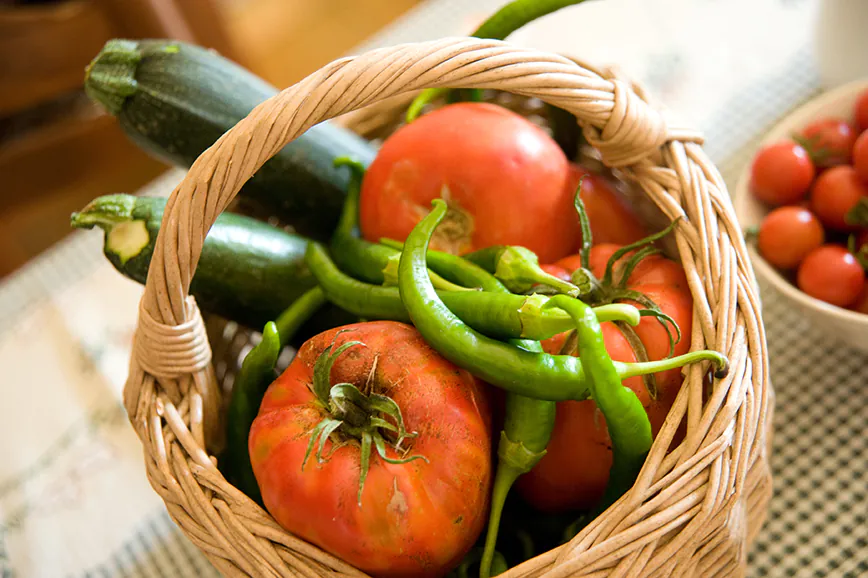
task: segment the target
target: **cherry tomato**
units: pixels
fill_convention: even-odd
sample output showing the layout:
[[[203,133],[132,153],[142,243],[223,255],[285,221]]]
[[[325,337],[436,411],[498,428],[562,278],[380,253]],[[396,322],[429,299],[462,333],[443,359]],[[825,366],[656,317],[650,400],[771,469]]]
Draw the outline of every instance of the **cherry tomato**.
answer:
[[[305,341],[287,370],[268,388],[249,435],[250,460],[266,507],[280,525],[297,536],[319,546],[364,571],[377,576],[443,576],[472,548],[487,520],[492,464],[490,411],[483,384],[436,353],[412,326],[386,320],[334,328]],[[335,349],[350,341],[362,342],[337,356],[325,385],[350,384],[363,391],[390,397],[400,408],[407,431],[418,433],[397,449],[392,432],[376,427],[356,404],[321,403],[313,393],[315,363],[330,345]],[[361,456],[358,428],[339,427],[302,466],[312,432],[326,417],[337,418],[351,408],[367,432],[379,430],[389,459],[416,454],[426,457],[401,464],[386,463],[374,449],[359,505]],[[390,424],[396,420],[382,415]]]
[[[800,207],[788,206],[774,209],[762,221],[758,237],[758,247],[761,255],[773,266],[783,269],[795,268],[809,252],[823,244],[824,240],[824,230],[816,216],[808,210]]]
[[[840,165],[826,170],[818,177],[811,191],[811,210],[826,227],[842,231],[849,231],[855,229],[845,221],[846,214],[858,203],[861,198],[868,196],[868,185],[863,183],[852,166],[846,165]]]
[[[783,141],[766,146],[755,156],[751,169],[751,182],[750,187],[754,195],[763,202],[775,206],[796,203],[805,197],[815,176],[815,167],[806,150],[798,144],[791,141]]]
[[[811,296],[818,299],[840,307],[847,307],[855,303],[864,287],[865,281],[865,272],[855,257],[843,247],[835,245],[827,244],[814,250],[806,256],[799,267],[797,277],[797,285],[802,291]]]
[[[868,131],[864,131],[857,139],[853,149],[853,165],[856,172],[863,182],[868,183]]]
[[[647,236],[648,232],[626,199],[609,180],[599,175],[591,174],[578,165],[571,164],[568,188],[574,196],[580,180],[583,184],[580,195],[587,213],[594,244],[613,243],[624,245],[635,242]],[[579,244],[571,249],[578,250]]]
[[[833,118],[827,118],[813,122],[801,131],[799,140],[817,167],[826,167],[851,163],[852,150],[858,134],[855,128],[843,119]]]
[[[868,130],[868,90],[864,90],[858,98],[854,107],[854,115],[858,129],[862,131]]]
[[[385,236],[403,241],[420,219],[430,211],[432,199],[443,198],[451,209],[432,239],[432,248],[459,254],[494,245],[520,245],[534,251],[542,262],[552,262],[574,251],[578,244],[580,229],[573,205],[575,190],[567,186],[570,175],[570,164],[558,144],[543,131],[524,118],[502,107],[485,103],[457,103],[431,112],[400,128],[386,139],[364,177],[360,200],[360,228],[365,239],[377,241]]]

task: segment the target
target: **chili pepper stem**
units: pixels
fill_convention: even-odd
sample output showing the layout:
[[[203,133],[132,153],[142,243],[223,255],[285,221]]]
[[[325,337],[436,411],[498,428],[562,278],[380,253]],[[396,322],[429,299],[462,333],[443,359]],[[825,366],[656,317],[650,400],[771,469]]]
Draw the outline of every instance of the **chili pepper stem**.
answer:
[[[633,327],[637,326],[641,321],[641,312],[635,307],[629,304],[615,303],[603,305],[592,308],[599,322],[617,321],[625,323]]]
[[[629,363],[614,362],[622,379],[679,368],[685,365],[702,361],[711,361],[717,368],[714,374],[715,378],[724,378],[729,372],[729,363],[727,357],[718,352],[710,350],[700,350],[662,360],[656,361]]]
[[[607,297],[605,290],[600,282],[589,269],[583,267],[576,270],[571,277],[572,282],[577,288],[580,296],[584,301],[592,303],[600,303],[610,301]]]
[[[480,578],[489,578],[494,557],[502,512],[508,494],[512,486],[521,475],[530,471],[546,454],[546,450],[538,451],[533,451],[524,444],[510,440],[507,433],[503,430],[498,449],[498,466],[493,486],[490,515],[485,544],[480,566]]]
[[[541,285],[553,288],[560,293],[566,294],[572,297],[578,297],[580,293],[578,288],[573,284],[546,272],[540,268],[537,256],[532,251],[520,246],[505,246],[497,259],[494,275],[513,292],[522,293],[526,292],[536,285]]]

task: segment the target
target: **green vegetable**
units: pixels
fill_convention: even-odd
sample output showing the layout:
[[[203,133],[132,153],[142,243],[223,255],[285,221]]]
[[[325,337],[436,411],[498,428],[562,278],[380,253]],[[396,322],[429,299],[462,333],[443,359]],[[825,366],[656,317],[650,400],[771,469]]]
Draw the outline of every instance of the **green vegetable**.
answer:
[[[526,296],[478,291],[442,291],[438,293],[448,307],[467,324],[488,335],[505,339],[546,339],[573,327],[572,319],[563,312],[543,307],[549,297],[538,295]],[[308,245],[306,257],[308,266],[329,300],[340,308],[366,319],[383,319],[406,322],[410,322],[410,317],[405,308],[398,288],[368,284],[350,277],[339,270],[322,245],[313,242]],[[596,309],[595,313],[604,321],[624,320],[635,325],[640,320],[635,307],[619,304]]]
[[[84,87],[88,95],[117,118],[122,129],[139,147],[163,161],[187,168],[222,135],[250,113],[253,108],[277,93],[277,89],[251,73],[213,51],[178,41],[164,40],[115,40],[109,40],[87,68]],[[348,155],[367,165],[375,157],[375,150],[368,142],[347,130],[327,122],[313,126],[267,161],[244,186],[240,194],[278,216],[301,233],[326,240],[337,222],[348,181],[346,173],[333,166],[334,158]]]
[[[413,323],[429,344],[443,356],[483,380],[502,389],[528,397],[553,401],[587,399],[589,392],[585,370],[580,359],[570,356],[535,353],[489,338],[464,324],[445,304],[433,287],[427,275],[427,248],[432,233],[446,213],[446,203],[440,199],[434,199],[434,209],[413,230],[405,243],[399,271],[399,286],[401,298]],[[718,375],[727,370],[727,358],[717,352],[702,350],[660,361],[632,363],[614,362],[620,379],[671,369],[702,360],[710,360],[718,366]]]
[[[219,315],[251,328],[260,328],[275,318],[308,290],[316,286],[316,281],[303,260],[308,240],[248,217],[224,212],[218,218],[206,237],[190,290],[202,310]],[[144,197],[119,194],[99,197],[71,217],[71,226],[90,229],[97,225],[105,231],[104,254],[120,273],[141,284],[145,282],[167,199],[159,197]],[[352,322],[357,319],[330,306],[300,332],[306,336],[339,324]]]
[[[559,295],[553,297],[547,305],[567,311],[575,320],[578,345],[589,379],[591,397],[605,417],[609,437],[612,443],[613,463],[610,469],[610,476],[603,500],[605,508],[631,487],[643,464],[653,441],[650,422],[642,403],[631,389],[622,385],[620,376],[606,348],[599,322],[590,307],[580,301]]]
[[[498,465],[493,484],[490,512],[485,543],[480,562],[480,576],[484,578],[504,570],[495,566],[498,554],[496,547],[502,513],[508,493],[519,476],[530,471],[544,456],[553,431],[556,407],[556,402],[540,400],[507,392],[505,403],[505,420],[498,447]],[[493,293],[509,294],[509,290],[494,276],[480,267],[458,256],[434,251],[428,251],[428,259],[431,267],[457,282],[479,287]],[[509,340],[514,345],[532,352],[543,353],[539,340]]]
[[[260,492],[251,466],[248,448],[249,432],[268,387],[276,377],[274,369],[281,350],[304,324],[310,318],[327,302],[321,289],[316,287],[306,292],[273,322],[268,322],[262,333],[262,340],[246,356],[234,380],[231,398],[227,413],[227,442],[224,472],[231,483],[257,502],[262,503]]]
[[[575,297],[579,296],[580,290],[573,284],[546,272],[540,267],[537,255],[528,249],[518,246],[493,246],[476,251],[465,256],[467,260],[477,264],[494,275],[512,292],[523,293],[538,285],[549,287],[558,292]]]
[[[487,274],[491,274],[504,285],[506,289],[514,293],[526,293],[538,286],[546,287],[558,292],[575,297],[581,293],[580,289],[572,284],[544,271],[540,266],[537,255],[528,249],[518,246],[491,246],[462,256],[465,261],[479,267]],[[381,239],[382,244],[399,250],[403,248],[403,243],[392,239]],[[436,251],[428,251],[428,259],[438,259]],[[436,271],[436,265],[432,262]]]
[[[330,248],[336,262],[340,268],[356,278],[375,284],[396,284],[397,260],[400,255],[399,251],[383,245],[372,243],[361,238],[358,226],[358,208],[361,185],[365,172],[365,167],[357,161],[344,157],[335,160],[335,166],[350,168],[351,175],[347,194],[338,225],[333,234],[330,243]],[[431,273],[435,287],[446,290],[461,290],[465,289],[448,282],[435,274]]]
[[[479,26],[471,36],[479,38],[502,40],[525,25],[541,17],[566,7],[578,4],[585,0],[515,0],[504,6]],[[409,106],[406,115],[406,122],[411,122],[417,118],[426,105],[440,96],[448,94],[449,88],[430,88],[422,91]],[[470,93],[475,100],[479,100],[478,94]]]

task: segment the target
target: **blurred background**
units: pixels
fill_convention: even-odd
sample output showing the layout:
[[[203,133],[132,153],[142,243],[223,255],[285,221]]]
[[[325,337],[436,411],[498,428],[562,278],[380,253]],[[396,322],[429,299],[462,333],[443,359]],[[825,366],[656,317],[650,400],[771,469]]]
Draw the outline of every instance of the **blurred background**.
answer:
[[[0,0],[0,222],[0,278],[4,277],[69,233],[69,214],[97,196],[109,192],[133,192],[168,168],[137,149],[123,134],[112,117],[88,101],[82,88],[85,67],[109,38],[174,38],[213,48],[282,89],[353,48],[423,0]]]

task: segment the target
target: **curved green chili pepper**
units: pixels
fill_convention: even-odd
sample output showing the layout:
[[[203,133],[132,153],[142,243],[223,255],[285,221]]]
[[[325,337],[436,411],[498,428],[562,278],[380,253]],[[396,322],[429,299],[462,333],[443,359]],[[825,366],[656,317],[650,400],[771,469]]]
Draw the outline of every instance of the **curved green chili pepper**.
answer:
[[[500,293],[484,291],[444,291],[439,293],[447,306],[466,323],[484,334],[501,339],[527,339],[540,340],[548,338],[573,328],[573,321],[567,314],[556,309],[543,309],[548,297],[540,295],[520,296],[504,291]],[[344,274],[333,262],[322,245],[311,241],[306,252],[306,263],[330,302],[361,318],[411,322],[397,287],[386,287],[364,283]],[[641,318],[633,306],[622,304],[602,306],[594,311],[601,321],[623,321],[631,325],[637,325]],[[464,276],[466,280],[476,282],[478,278]],[[502,287],[496,279],[492,280]],[[480,270],[485,276],[490,275]]]
[[[535,353],[489,338],[464,324],[444,303],[433,288],[427,274],[427,250],[431,235],[446,213],[446,203],[440,199],[434,199],[434,208],[412,231],[406,242],[399,269],[399,287],[401,298],[413,323],[429,344],[443,356],[486,382],[511,392],[530,397],[552,401],[585,400],[589,394],[587,379],[580,359],[570,356]],[[628,363],[614,362],[618,374],[623,379],[630,375],[644,374],[682,366],[686,363],[705,359],[715,362],[721,372],[726,370],[727,362],[726,357],[714,351],[700,351],[664,360],[644,363]]]
[[[496,546],[502,512],[508,493],[519,476],[530,471],[544,456],[554,427],[556,403],[523,396],[507,392],[505,403],[505,419],[498,448],[498,465],[493,484],[490,514],[486,538],[480,565],[480,577],[487,578],[493,573],[497,574],[505,570],[496,566]],[[509,290],[495,277],[481,267],[453,254],[429,250],[427,256],[429,267],[442,275],[455,281],[470,286],[477,286],[492,293],[509,294]],[[540,341],[512,339],[509,343],[532,352],[543,353]]]
[[[361,183],[365,173],[365,166],[344,156],[334,160],[335,167],[346,166],[351,172],[347,194],[338,224],[332,235],[329,246],[336,262],[340,268],[355,277],[371,283],[382,284],[384,280],[383,270],[388,263],[389,257],[396,253],[392,249],[363,240],[360,236],[358,225],[359,200]]]
[[[355,277],[370,283],[383,284],[386,280],[385,271],[391,267],[395,267],[394,263],[401,253],[393,248],[363,240],[360,236],[358,225],[359,200],[361,185],[365,172],[364,165],[347,157],[340,157],[333,160],[336,167],[345,166],[350,169],[351,175],[346,198],[339,221],[330,241],[330,248],[336,262],[340,268]],[[432,281],[436,287],[445,290],[461,290],[462,288],[450,283],[436,275],[432,275]]]
[[[492,246],[463,256],[466,262],[472,263],[492,275],[513,293],[527,293],[537,286],[549,287],[557,292],[576,297],[580,296],[580,289],[573,284],[546,272],[540,267],[537,255],[528,249],[520,246]],[[436,261],[450,254],[437,251],[428,251],[429,265],[437,270]],[[404,243],[391,239],[381,239],[381,243],[391,248],[402,249]]]
[[[227,414],[226,474],[230,482],[248,496],[261,504],[260,491],[252,470],[248,450],[248,435],[266,390],[276,377],[274,368],[282,349],[297,331],[326,301],[325,294],[318,286],[305,293],[280,315],[275,322],[268,322],[263,329],[261,341],[246,355],[235,378]]]
[[[640,400],[632,390],[622,384],[622,378],[606,349],[599,322],[589,306],[579,301],[555,295],[546,306],[559,307],[572,316],[576,324],[576,332],[578,344],[589,380],[591,397],[605,417],[609,437],[612,443],[613,461],[608,482],[603,499],[603,509],[612,503],[633,485],[653,442],[651,426],[648,416]]]
[[[484,38],[502,40],[515,31],[534,20],[563,8],[580,3],[585,0],[515,0],[501,8],[476,29],[472,36],[478,38]],[[425,106],[436,98],[449,92],[449,88],[430,88],[423,91],[416,97],[409,107],[406,116],[406,122],[411,122],[417,118]]]
[[[492,573],[492,562],[494,558],[501,517],[507,496],[515,482],[521,475],[531,471],[544,456],[555,424],[556,402],[537,399],[507,392],[505,408],[505,420],[498,447],[498,464],[492,488],[491,507],[483,555],[480,567],[480,578],[488,578]],[[530,342],[535,345],[526,350],[542,353],[542,348],[538,342]]]

